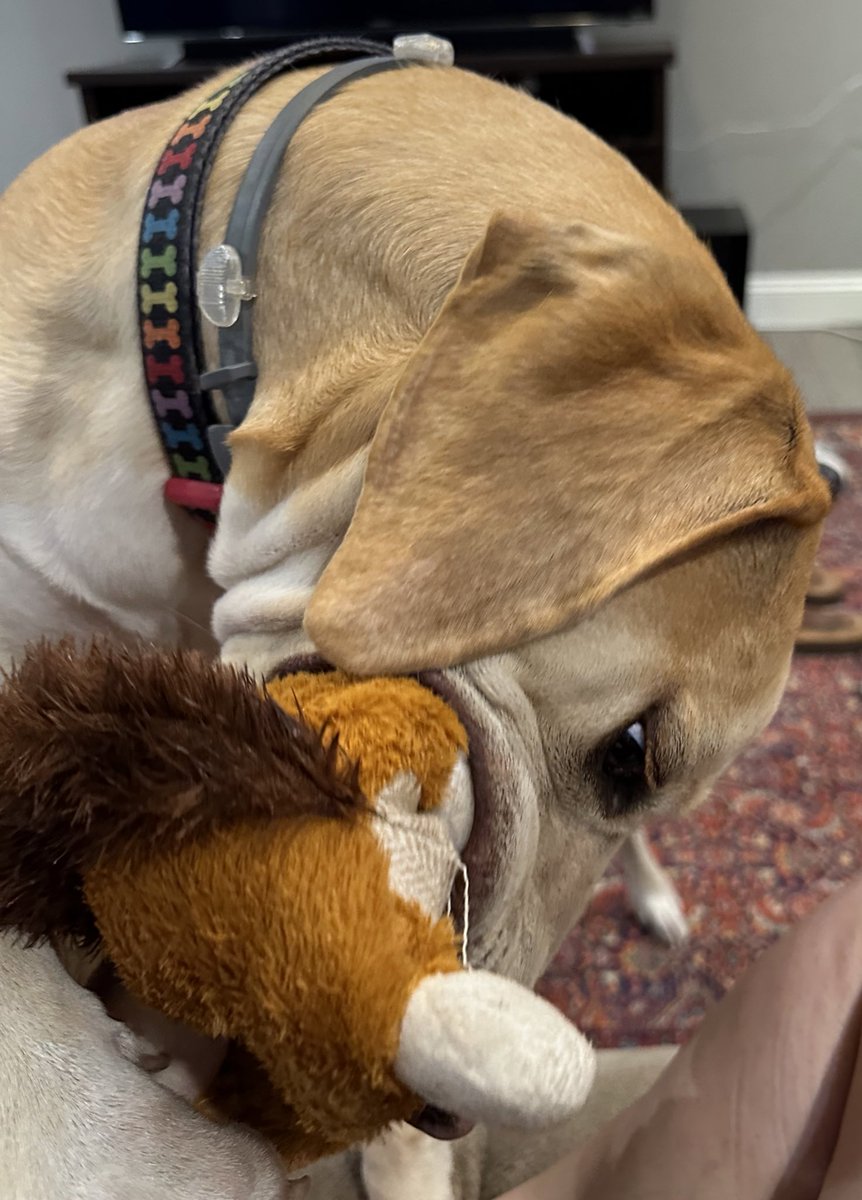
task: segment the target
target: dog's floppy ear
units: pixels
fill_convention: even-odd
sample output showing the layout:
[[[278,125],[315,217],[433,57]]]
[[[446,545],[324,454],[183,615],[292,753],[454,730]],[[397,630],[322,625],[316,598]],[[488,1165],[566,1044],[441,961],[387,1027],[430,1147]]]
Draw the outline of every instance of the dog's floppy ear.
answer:
[[[805,526],[822,518],[829,506],[800,402],[789,376],[738,312],[714,263],[693,243],[681,256],[583,224],[555,230],[503,217],[494,220],[411,362],[378,427],[354,520],[313,594],[305,619],[309,635],[329,661],[354,672],[408,671],[443,666],[508,648],[574,622],[638,576],[671,557],[758,520],[777,518]]]

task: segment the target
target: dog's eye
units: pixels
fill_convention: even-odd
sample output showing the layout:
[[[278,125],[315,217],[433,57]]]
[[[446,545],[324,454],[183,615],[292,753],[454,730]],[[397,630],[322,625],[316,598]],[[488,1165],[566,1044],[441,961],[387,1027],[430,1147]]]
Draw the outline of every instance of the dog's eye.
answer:
[[[608,815],[619,816],[636,806],[643,796],[646,785],[646,735],[644,723],[639,720],[631,724],[617,734],[605,749],[601,763],[601,770],[611,786],[611,795],[607,807]]]

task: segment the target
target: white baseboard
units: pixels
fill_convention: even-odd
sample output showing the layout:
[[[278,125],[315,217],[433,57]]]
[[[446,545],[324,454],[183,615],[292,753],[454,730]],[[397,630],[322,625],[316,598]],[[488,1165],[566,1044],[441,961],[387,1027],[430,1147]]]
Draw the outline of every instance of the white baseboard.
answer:
[[[748,278],[746,310],[752,323],[760,331],[811,330],[845,326],[862,326],[862,271],[755,272]]]

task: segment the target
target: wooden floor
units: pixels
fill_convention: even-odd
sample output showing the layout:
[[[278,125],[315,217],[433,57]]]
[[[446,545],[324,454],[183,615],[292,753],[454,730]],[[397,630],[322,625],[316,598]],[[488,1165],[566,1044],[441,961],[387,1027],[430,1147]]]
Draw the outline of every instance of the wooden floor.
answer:
[[[862,413],[862,329],[847,328],[833,331],[800,331],[773,333],[764,335],[779,356],[794,373],[811,414],[851,414]]]

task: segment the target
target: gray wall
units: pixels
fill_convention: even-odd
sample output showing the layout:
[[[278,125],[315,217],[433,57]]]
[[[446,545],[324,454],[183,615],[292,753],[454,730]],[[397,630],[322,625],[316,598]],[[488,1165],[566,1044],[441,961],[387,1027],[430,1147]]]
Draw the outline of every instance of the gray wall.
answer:
[[[671,181],[677,201],[693,203],[740,200],[748,212],[755,234],[754,268],[761,271],[862,269],[862,2],[858,0],[659,0],[656,33],[668,35],[675,43],[679,62],[671,78]]]
[[[114,0],[0,0],[0,190],[4,189],[31,160],[84,123],[78,93],[65,85],[64,76],[68,70],[164,53],[160,48],[126,47],[121,40]]]

